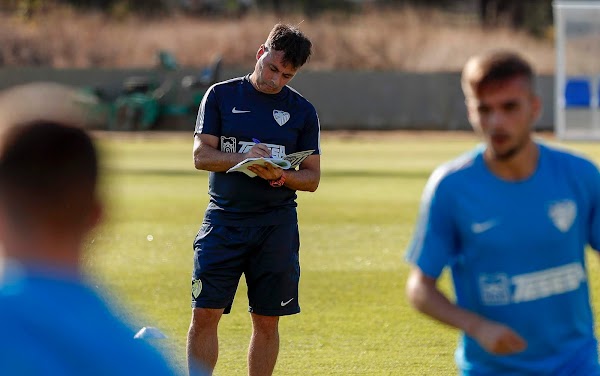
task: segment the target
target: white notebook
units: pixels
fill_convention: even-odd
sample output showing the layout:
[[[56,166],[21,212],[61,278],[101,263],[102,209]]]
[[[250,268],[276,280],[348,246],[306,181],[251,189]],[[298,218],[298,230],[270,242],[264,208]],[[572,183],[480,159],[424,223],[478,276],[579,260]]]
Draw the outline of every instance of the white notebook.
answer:
[[[244,160],[227,170],[227,173],[234,172],[240,172],[244,173],[250,177],[254,177],[257,175],[247,168],[253,165],[264,165],[265,163],[269,163],[276,167],[284,169],[290,169],[295,168],[310,155],[314,152],[314,149],[294,153],[287,155],[283,158],[248,158]]]

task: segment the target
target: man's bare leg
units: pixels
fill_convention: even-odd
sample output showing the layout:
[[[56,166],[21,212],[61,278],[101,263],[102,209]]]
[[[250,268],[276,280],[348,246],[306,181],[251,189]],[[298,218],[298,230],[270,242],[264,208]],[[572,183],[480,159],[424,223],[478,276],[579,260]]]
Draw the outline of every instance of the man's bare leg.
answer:
[[[264,316],[251,313],[253,329],[248,355],[248,372],[249,376],[268,376],[272,375],[276,362],[279,349],[278,316]]]
[[[188,367],[190,376],[198,375],[206,375],[207,371],[210,375],[215,367],[218,357],[218,341],[217,330],[219,321],[223,313],[224,309],[193,308],[192,317],[188,333],[187,348]]]

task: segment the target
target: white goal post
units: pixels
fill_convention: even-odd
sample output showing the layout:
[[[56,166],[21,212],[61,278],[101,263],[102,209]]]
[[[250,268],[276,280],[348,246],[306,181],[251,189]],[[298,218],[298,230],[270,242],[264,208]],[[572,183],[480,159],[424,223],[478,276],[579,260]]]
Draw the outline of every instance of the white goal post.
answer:
[[[556,50],[555,85],[555,132],[558,139],[565,140],[591,140],[600,141],[600,0],[594,1],[577,1],[555,0],[553,4],[554,15]]]

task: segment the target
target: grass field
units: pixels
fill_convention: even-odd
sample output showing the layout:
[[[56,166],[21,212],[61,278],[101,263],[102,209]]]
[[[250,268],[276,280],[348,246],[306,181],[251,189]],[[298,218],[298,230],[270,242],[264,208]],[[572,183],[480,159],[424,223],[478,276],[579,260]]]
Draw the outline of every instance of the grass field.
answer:
[[[432,169],[439,163],[449,159],[476,144],[477,140],[472,134],[456,133],[432,134],[395,133],[391,134],[343,137],[323,134],[322,177],[319,189],[314,193],[299,193],[302,272],[300,298],[302,314],[281,319],[281,349],[275,375],[446,375],[455,373],[453,353],[458,333],[416,314],[405,302],[404,287],[408,268],[403,259],[404,251],[412,233],[421,191]],[[99,138],[105,167],[103,189],[108,204],[106,222],[91,238],[85,260],[87,270],[119,305],[133,313],[132,321],[137,327],[156,326],[169,337],[156,343],[170,353],[175,364],[185,372],[185,340],[190,317],[189,297],[193,238],[199,227],[207,201],[207,173],[194,170],[191,156],[192,136]],[[215,375],[246,375],[246,351],[251,329],[243,279],[231,314],[223,318],[220,325],[220,355]],[[567,146],[586,153],[600,163],[600,149],[597,144],[574,143]],[[598,260],[592,259],[590,272],[594,293],[599,290]],[[446,277],[442,285],[448,290]]]

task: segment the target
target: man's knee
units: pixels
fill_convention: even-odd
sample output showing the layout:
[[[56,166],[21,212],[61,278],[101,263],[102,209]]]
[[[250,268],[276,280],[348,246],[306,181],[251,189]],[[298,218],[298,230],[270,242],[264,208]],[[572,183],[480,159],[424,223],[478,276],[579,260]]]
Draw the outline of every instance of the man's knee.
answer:
[[[252,314],[252,319],[253,327],[254,331],[266,334],[274,334],[278,332],[278,328],[279,316],[267,316]]]
[[[196,331],[200,331],[210,329],[216,329],[223,313],[223,309],[196,308],[192,309],[192,317],[190,325],[190,332]]]

